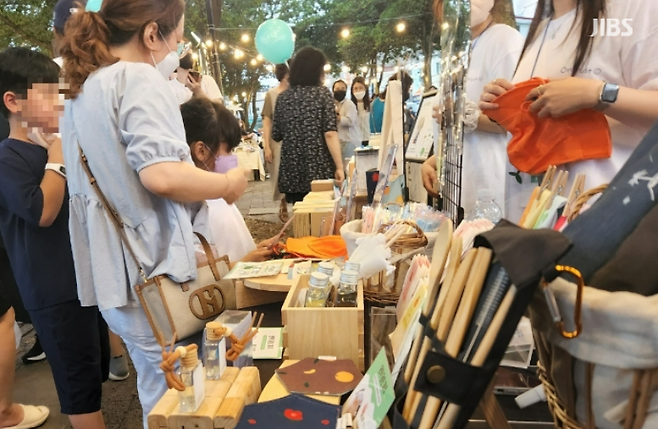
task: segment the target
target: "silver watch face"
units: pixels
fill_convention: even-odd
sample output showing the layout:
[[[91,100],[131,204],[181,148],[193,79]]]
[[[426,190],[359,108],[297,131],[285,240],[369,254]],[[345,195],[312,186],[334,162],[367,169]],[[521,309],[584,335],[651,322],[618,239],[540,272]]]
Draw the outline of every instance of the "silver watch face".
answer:
[[[603,89],[601,96],[601,101],[608,103],[614,103],[617,98],[619,90],[619,86],[615,84],[606,83]]]

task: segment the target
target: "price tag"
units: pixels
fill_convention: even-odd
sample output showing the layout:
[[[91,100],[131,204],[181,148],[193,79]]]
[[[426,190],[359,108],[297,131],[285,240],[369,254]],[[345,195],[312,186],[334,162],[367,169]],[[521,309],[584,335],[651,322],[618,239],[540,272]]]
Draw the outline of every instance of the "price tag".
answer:
[[[200,362],[195,369],[193,373],[193,385],[195,400],[195,412],[199,407],[204,399],[205,393],[205,375],[203,369],[203,367]]]

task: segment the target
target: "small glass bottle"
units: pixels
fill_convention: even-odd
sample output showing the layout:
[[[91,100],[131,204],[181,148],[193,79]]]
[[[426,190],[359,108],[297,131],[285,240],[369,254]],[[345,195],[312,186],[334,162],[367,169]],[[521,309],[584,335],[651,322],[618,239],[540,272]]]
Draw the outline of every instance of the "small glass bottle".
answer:
[[[316,271],[317,272],[312,273],[306,298],[305,307],[325,307],[327,298],[327,289],[329,278],[327,275]]]
[[[204,363],[206,378],[206,380],[219,380],[221,377],[226,367],[226,356],[225,358],[226,348],[225,342],[223,336],[215,334],[215,329],[221,329],[221,324],[214,322],[210,322],[206,325],[204,345]]]
[[[338,289],[336,301],[336,307],[357,307],[357,293],[358,273],[354,271],[344,271],[341,274],[340,283]]]
[[[318,266],[317,272],[324,274],[326,274],[330,279],[333,274],[335,266],[332,262],[320,262]]]
[[[494,195],[492,191],[488,189],[478,189],[477,196],[478,199],[471,212],[468,220],[485,219],[490,220],[493,224],[497,224],[502,219],[502,210],[494,201]]]
[[[198,375],[204,372],[196,370],[201,364],[198,358],[198,353],[196,348],[187,351],[186,356],[181,358],[180,363],[180,369],[179,373],[181,380],[185,386],[185,390],[179,392],[180,412],[195,412],[198,408],[203,400],[203,396],[197,398],[197,392],[201,392],[205,391],[204,386],[204,378]]]
[[[349,261],[345,262],[343,269],[345,271],[353,271],[357,273],[359,273],[360,267],[360,263],[352,262]]]

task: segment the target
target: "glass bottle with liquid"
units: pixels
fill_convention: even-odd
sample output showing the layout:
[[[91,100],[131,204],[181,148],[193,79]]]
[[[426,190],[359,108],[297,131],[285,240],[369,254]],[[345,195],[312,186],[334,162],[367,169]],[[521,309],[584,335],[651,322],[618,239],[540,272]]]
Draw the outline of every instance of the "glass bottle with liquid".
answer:
[[[330,279],[332,275],[333,275],[335,266],[332,262],[320,262],[318,266],[317,272],[327,275]]]
[[[222,335],[217,335],[215,329],[221,329],[221,324],[214,322],[210,322],[206,325],[203,357],[206,376],[206,380],[219,380],[221,377],[226,367],[226,343]]]
[[[357,293],[358,273],[354,271],[344,271],[341,274],[339,287],[338,288],[336,302],[336,307],[357,307]]]
[[[317,272],[312,273],[310,280],[306,298],[305,307],[325,307],[328,294],[328,290],[329,276],[325,274],[315,271]]]
[[[197,348],[187,351],[186,356],[181,358],[179,375],[182,381],[185,386],[185,390],[179,392],[180,412],[195,412],[200,405],[203,399],[203,395],[198,392],[205,392],[204,381],[202,376],[201,363],[198,358]]]
[[[347,261],[344,266],[343,269],[345,271],[355,271],[353,272],[359,273],[360,267],[360,263],[353,262]]]

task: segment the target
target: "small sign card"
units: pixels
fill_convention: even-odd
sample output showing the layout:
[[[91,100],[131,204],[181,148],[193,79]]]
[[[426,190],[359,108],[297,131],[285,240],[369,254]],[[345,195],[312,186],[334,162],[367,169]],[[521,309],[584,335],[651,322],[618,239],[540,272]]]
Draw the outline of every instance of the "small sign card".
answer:
[[[285,262],[281,260],[275,260],[273,261],[269,261],[257,263],[247,262],[238,262],[235,266],[225,277],[225,279],[242,279],[264,277],[275,276],[280,273]]]

